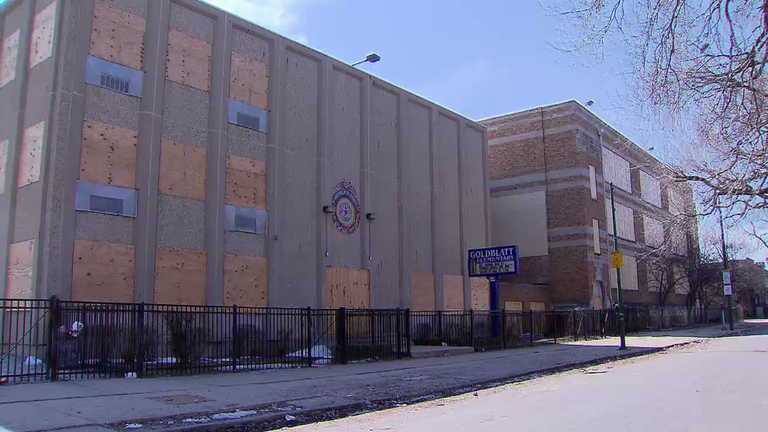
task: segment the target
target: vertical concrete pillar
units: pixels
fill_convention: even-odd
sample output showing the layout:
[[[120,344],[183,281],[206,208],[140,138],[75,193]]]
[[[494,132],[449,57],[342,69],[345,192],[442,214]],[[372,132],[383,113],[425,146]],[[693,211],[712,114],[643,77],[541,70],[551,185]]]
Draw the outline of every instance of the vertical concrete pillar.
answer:
[[[266,166],[266,207],[268,214],[268,227],[266,239],[266,246],[268,263],[267,306],[275,306],[275,300],[279,282],[278,276],[280,263],[276,259],[277,255],[276,244],[279,239],[280,216],[277,194],[278,185],[277,183],[279,167],[278,162],[278,152],[281,146],[281,142],[284,138],[283,125],[283,110],[285,95],[283,82],[286,62],[285,44],[282,38],[277,37],[270,42],[268,94],[268,106],[270,107],[269,130],[267,137]]]
[[[410,256],[409,236],[409,214],[412,210],[408,204],[409,197],[408,188],[408,175],[406,166],[405,137],[405,128],[404,123],[406,106],[408,102],[406,94],[401,92],[398,96],[397,113],[397,122],[398,126],[397,137],[398,194],[398,201],[400,205],[398,211],[398,221],[399,229],[398,236],[400,264],[400,308],[411,308],[413,304],[412,293],[412,264]]]
[[[432,268],[434,276],[435,296],[435,308],[442,311],[444,304],[443,273],[442,261],[440,258],[440,244],[439,240],[440,232],[440,221],[441,215],[438,209],[439,191],[438,166],[439,162],[437,137],[438,119],[439,113],[437,108],[431,106],[430,111],[429,138],[430,162],[430,168],[431,212],[432,218],[431,222],[432,244]]]
[[[318,129],[317,152],[317,200],[318,204],[316,228],[316,307],[323,308],[327,306],[327,285],[326,268],[329,263],[328,250],[328,239],[329,216],[323,212],[322,207],[330,204],[326,195],[327,174],[328,166],[329,114],[329,105],[330,79],[332,67],[330,59],[323,57],[319,65],[318,99]]]
[[[15,215],[15,204],[17,195],[19,155],[24,133],[23,127],[29,69],[29,42],[32,30],[35,10],[35,1],[29,0],[25,2],[20,1],[6,6],[3,18],[7,17],[12,8],[20,8],[23,13],[23,19],[20,26],[18,55],[16,66],[16,79],[5,86],[15,86],[15,92],[9,96],[9,103],[16,108],[14,122],[8,134],[0,139],[8,138],[8,148],[5,178],[5,191],[0,198],[0,268],[2,281],[0,282],[1,296],[5,296],[7,288],[8,252],[9,245],[13,242],[13,231]]]
[[[466,131],[468,127],[465,119],[459,119],[457,126],[457,144],[458,149],[457,154],[458,165],[459,209],[459,214],[461,261],[464,289],[464,301],[465,309],[472,309],[471,298],[471,286],[469,277],[467,271],[467,243],[466,234],[469,228],[467,225],[469,219],[466,214],[467,208],[467,199],[464,186],[466,179],[464,173],[465,170],[463,157],[464,153],[463,149],[466,144]]]
[[[139,131],[136,172],[136,187],[138,191],[138,210],[134,230],[134,243],[136,252],[135,263],[135,278],[134,301],[139,302],[153,302],[154,292],[156,257],[158,193],[160,153],[162,137],[162,114],[164,102],[165,71],[170,13],[170,0],[154,0],[149,2],[146,24],[144,66],[145,73],[143,95],[140,103],[139,116]]]
[[[361,243],[360,252],[361,269],[371,270],[371,262],[370,258],[372,253],[369,233],[376,228],[366,217],[366,213],[375,212],[373,205],[373,199],[370,188],[370,123],[371,111],[370,97],[372,84],[370,75],[364,74],[360,82],[360,109],[361,113],[360,118],[361,123],[360,132],[360,194],[361,212],[360,239]],[[378,303],[376,289],[373,278],[371,277],[369,287],[369,304],[371,308],[377,307]]]
[[[208,142],[206,169],[205,232],[204,242],[206,254],[206,300],[209,305],[223,305],[224,263],[224,210],[225,206],[228,140],[227,128],[228,120],[228,106],[230,82],[232,38],[232,24],[227,14],[220,11],[215,18],[211,65]]]
[[[51,249],[58,247],[58,257],[51,256],[54,261],[55,271],[50,271],[44,267],[48,283],[48,294],[55,295],[62,299],[71,299],[73,256],[76,212],[75,207],[76,186],[79,175],[83,122],[85,109],[85,69],[90,46],[91,29],[93,16],[94,2],[82,0],[78,2],[67,2],[67,15],[74,14],[77,18],[74,40],[67,39],[67,44],[73,45],[73,58],[62,58],[63,62],[71,63],[71,75],[66,74],[66,67],[62,66],[61,95],[63,107],[67,97],[70,97],[69,113],[62,111],[58,112],[59,127],[68,126],[65,136],[58,137],[66,142],[57,143],[64,155],[63,166],[58,173],[54,171],[53,182],[60,182],[60,208],[53,208],[49,218],[51,229],[45,232],[51,243]],[[58,232],[59,238],[54,237],[53,232]],[[54,195],[52,203],[58,200]]]

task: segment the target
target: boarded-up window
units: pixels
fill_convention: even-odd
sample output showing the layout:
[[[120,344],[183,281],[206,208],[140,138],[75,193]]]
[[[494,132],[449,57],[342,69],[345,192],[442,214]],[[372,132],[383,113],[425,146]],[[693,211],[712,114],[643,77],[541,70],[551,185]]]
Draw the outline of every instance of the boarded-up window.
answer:
[[[532,311],[545,311],[546,309],[546,303],[541,301],[530,301],[529,304],[529,309]]]
[[[600,254],[601,252],[599,224],[599,221],[595,219],[592,220],[593,226],[593,241],[594,253],[596,254]]]
[[[5,294],[5,298],[20,299],[25,299],[34,298],[32,282],[35,269],[35,262],[34,258],[35,244],[35,240],[11,244],[8,249],[7,290]]]
[[[604,181],[607,183],[612,183],[617,187],[630,193],[632,192],[631,182],[630,167],[629,162],[608,149],[604,148],[602,149],[603,163],[603,171]]]
[[[617,232],[618,237],[628,240],[635,241],[634,215],[634,211],[630,208],[619,203],[615,203],[616,212]],[[614,235],[612,208],[610,199],[606,199],[606,214],[610,235]]]
[[[623,261],[623,266],[621,269],[622,289],[630,291],[638,290],[637,262],[635,257],[624,254]],[[612,268],[610,271],[610,278],[611,288],[617,289],[617,281],[616,270]]]
[[[504,304],[504,310],[510,312],[518,312],[523,311],[523,302],[521,301],[505,301]]]
[[[646,265],[646,270],[647,286],[648,292],[660,292],[661,281],[659,279],[664,276],[665,273],[661,273],[655,270],[654,266],[651,262]],[[616,271],[612,269],[614,272]]]
[[[596,174],[595,167],[591,165],[589,167],[590,185],[590,189],[591,197],[593,200],[597,200],[598,198],[596,178]]]
[[[40,176],[42,149],[45,127],[45,123],[41,122],[23,131],[24,132],[19,160],[18,177],[18,186],[19,188],[39,181]]]
[[[690,284],[687,276],[684,269],[681,265],[676,264],[673,266],[674,288],[675,293],[684,295],[689,293],[690,289]]]
[[[32,68],[49,58],[52,54],[54,33],[55,26],[56,2],[53,2],[48,6],[37,14],[34,19],[29,56],[29,68]]]
[[[670,196],[669,211],[674,215],[678,215],[686,213],[686,208],[685,201],[680,193],[675,190],[670,191]]]
[[[645,242],[648,246],[657,247],[655,248],[661,247],[664,243],[664,228],[662,223],[646,215],[643,215],[643,219]]]
[[[640,181],[642,197],[645,201],[659,208],[662,208],[661,199],[661,191],[660,182],[650,174],[642,171],[640,173]]]
[[[17,30],[13,33],[2,42],[2,47],[0,51],[0,87],[4,86],[15,79],[16,75],[16,71],[18,54],[20,32]]]
[[[91,36],[90,55],[137,70],[141,69],[143,65],[144,44],[146,23],[144,18],[121,9],[116,8],[104,1],[99,0],[95,2]],[[130,85],[136,86],[136,82]]]

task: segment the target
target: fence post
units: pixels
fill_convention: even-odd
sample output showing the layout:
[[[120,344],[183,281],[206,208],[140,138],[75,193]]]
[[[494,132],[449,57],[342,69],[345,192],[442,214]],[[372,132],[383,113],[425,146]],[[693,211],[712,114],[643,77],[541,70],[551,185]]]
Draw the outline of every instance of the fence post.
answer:
[[[231,352],[232,360],[232,371],[235,372],[237,371],[237,360],[239,356],[239,347],[237,329],[237,321],[238,313],[237,306],[236,304],[232,306],[232,354]]]
[[[370,328],[371,336],[370,334],[371,340],[371,352],[375,351],[376,342],[375,333],[375,313],[373,310],[369,310],[370,320]]]
[[[529,330],[530,344],[532,348],[534,345],[534,327],[533,310],[529,310],[529,317],[530,325]]]
[[[552,313],[553,333],[553,337],[555,345],[557,342],[557,327],[555,310],[553,308]]]
[[[48,336],[47,357],[49,380],[52,381],[56,381],[58,377],[58,355],[57,351],[58,345],[58,327],[60,307],[59,300],[57,296],[54,295],[50,297],[48,306],[49,320]]]
[[[306,333],[307,341],[306,339],[307,345],[307,366],[312,367],[314,359],[313,360],[312,353],[313,344],[312,341],[312,316],[311,307],[308,306],[306,309],[306,326],[307,328]]]
[[[346,328],[346,310],[343,306],[336,311],[336,332],[337,354],[338,359],[341,364],[346,364],[346,347],[347,343]]]
[[[140,378],[144,377],[145,347],[146,342],[145,339],[145,303],[143,302],[138,305],[137,318],[138,346],[138,352],[136,369],[137,375]]]
[[[405,333],[406,347],[407,347],[406,351],[406,355],[411,358],[411,328],[410,309],[406,307],[405,314]]]
[[[503,309],[501,310],[502,330],[502,349],[505,350],[506,348],[506,317],[505,310]]]
[[[572,321],[573,329],[574,341],[578,340],[578,331],[576,317],[576,311],[577,310],[573,309],[572,314]]]
[[[440,344],[444,343],[445,341],[443,335],[443,315],[442,310],[438,310],[437,312],[438,324],[438,336]]]
[[[402,348],[401,321],[401,317],[400,308],[396,308],[396,330],[397,358],[400,359],[402,358]]]
[[[470,327],[470,344],[474,349],[475,344],[474,333],[474,316],[473,309],[469,309]]]

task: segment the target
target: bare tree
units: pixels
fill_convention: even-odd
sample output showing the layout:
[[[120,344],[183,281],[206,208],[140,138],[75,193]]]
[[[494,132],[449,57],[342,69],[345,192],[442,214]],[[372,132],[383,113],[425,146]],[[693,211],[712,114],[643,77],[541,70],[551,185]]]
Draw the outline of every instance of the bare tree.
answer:
[[[617,41],[630,53],[637,92],[648,107],[692,125],[694,145],[686,158],[673,164],[674,181],[695,183],[700,193],[703,213],[708,214],[719,208],[726,209],[730,218],[768,220],[768,95],[768,81],[765,70],[768,59],[768,0],[600,0],[562,0],[556,9],[567,28],[576,28],[576,37],[566,42],[567,49],[577,51],[593,48],[599,57]],[[768,247],[768,230],[756,228],[750,233]]]

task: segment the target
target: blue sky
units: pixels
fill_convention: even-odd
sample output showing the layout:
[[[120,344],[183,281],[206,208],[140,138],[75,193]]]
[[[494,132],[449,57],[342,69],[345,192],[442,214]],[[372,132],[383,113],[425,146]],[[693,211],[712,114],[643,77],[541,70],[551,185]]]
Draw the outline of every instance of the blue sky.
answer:
[[[477,119],[571,99],[584,103],[594,100],[592,111],[644,148],[655,147],[654,154],[663,160],[679,154],[683,138],[657,119],[647,115],[631,101],[631,84],[624,74],[626,59],[620,49],[608,51],[603,59],[563,52],[555,47],[564,45],[559,21],[546,7],[553,1],[517,0],[487,0],[477,4],[463,0],[390,0],[383,2],[352,0],[205,0],[215,5],[346,62],[359,61],[373,50],[382,56],[380,63],[361,65],[362,69],[473,119]],[[751,256],[766,261],[766,250],[756,248]]]

